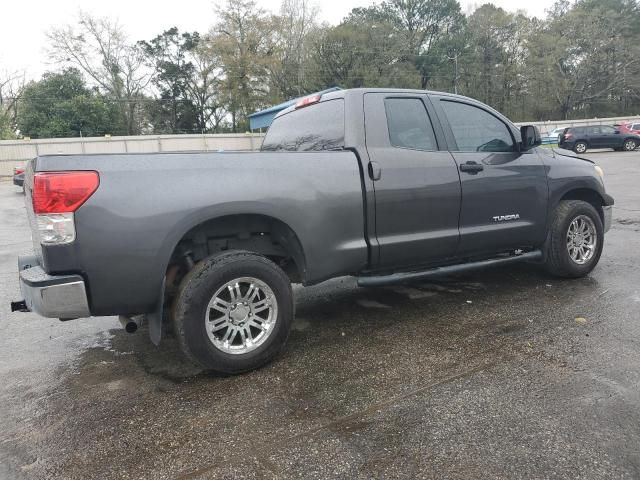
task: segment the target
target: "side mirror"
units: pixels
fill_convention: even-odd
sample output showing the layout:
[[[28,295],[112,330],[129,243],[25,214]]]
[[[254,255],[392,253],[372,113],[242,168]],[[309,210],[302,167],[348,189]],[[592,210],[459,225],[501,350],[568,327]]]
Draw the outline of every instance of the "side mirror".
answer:
[[[521,150],[524,151],[529,150],[542,144],[541,134],[538,127],[531,125],[527,125],[520,128],[521,134]]]

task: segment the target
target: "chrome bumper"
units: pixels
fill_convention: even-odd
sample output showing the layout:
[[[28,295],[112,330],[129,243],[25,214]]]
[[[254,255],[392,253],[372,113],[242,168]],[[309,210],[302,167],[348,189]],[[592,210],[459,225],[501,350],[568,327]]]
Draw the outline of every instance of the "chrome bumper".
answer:
[[[65,319],[70,319],[91,316],[84,281],[79,275],[67,275],[53,276],[48,274],[36,263],[30,263],[33,257],[21,257],[18,262],[20,270],[20,287],[26,305],[29,310],[35,312],[44,317]]]
[[[612,206],[603,206],[604,222],[604,231],[605,233],[609,231],[611,227],[612,221]]]

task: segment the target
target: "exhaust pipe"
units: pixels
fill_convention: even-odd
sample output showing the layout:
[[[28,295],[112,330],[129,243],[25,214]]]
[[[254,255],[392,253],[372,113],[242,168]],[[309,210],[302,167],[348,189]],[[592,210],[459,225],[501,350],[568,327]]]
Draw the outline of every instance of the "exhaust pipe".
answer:
[[[139,315],[131,317],[123,316],[119,316],[119,320],[124,330],[128,333],[135,333],[142,324],[143,322],[143,316]]]

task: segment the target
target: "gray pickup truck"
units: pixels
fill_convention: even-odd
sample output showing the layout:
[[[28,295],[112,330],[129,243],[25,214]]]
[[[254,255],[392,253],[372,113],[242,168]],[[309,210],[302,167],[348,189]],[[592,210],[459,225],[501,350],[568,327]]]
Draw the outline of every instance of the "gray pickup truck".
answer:
[[[553,276],[578,277],[588,274],[597,264],[611,220],[612,198],[605,192],[602,169],[590,161],[540,148],[540,133],[530,125],[519,129],[498,112],[472,99],[438,92],[380,89],[354,89],[309,97],[279,114],[267,132],[260,152],[67,155],[40,156],[29,163],[25,177],[26,205],[33,231],[34,255],[19,258],[20,287],[25,299],[12,303],[12,309],[63,319],[117,314],[130,332],[145,320],[153,343],[159,343],[164,324],[171,325],[186,355],[207,369],[235,374],[255,368],[272,359],[285,346],[294,314],[291,282],[312,285],[337,276],[356,276],[360,286],[370,287],[411,281],[483,267],[521,261],[542,263]]]

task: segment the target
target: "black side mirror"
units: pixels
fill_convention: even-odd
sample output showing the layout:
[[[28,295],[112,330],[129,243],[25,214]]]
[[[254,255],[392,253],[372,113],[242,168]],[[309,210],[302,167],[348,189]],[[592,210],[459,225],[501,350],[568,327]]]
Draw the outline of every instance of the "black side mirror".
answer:
[[[521,150],[524,151],[529,150],[542,144],[542,140],[540,132],[538,127],[531,125],[527,125],[520,128],[521,134]]]

